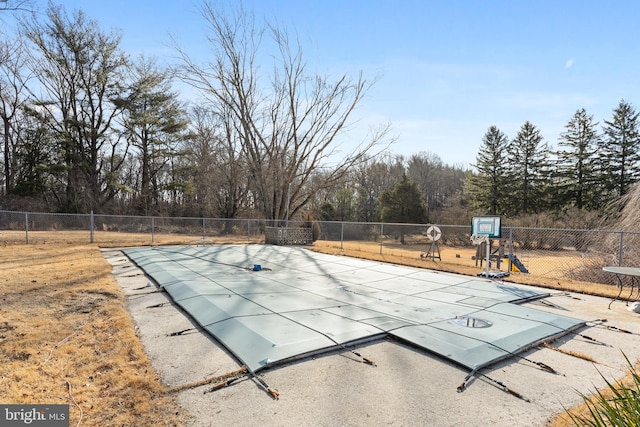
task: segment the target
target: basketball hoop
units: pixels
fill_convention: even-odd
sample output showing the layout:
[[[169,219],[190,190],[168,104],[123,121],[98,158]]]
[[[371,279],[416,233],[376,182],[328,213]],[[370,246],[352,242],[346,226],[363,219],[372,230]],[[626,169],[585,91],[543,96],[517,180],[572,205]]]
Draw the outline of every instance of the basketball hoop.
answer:
[[[489,271],[490,263],[491,243],[491,239],[500,239],[501,235],[501,216],[472,216],[471,233],[471,241],[473,244],[478,246],[486,242],[486,267],[485,276],[490,277]],[[479,247],[476,254],[478,254],[480,249]]]
[[[477,235],[473,234],[475,235],[471,235],[470,239],[473,245],[479,245],[486,242],[487,244],[489,241],[489,237],[487,234]]]

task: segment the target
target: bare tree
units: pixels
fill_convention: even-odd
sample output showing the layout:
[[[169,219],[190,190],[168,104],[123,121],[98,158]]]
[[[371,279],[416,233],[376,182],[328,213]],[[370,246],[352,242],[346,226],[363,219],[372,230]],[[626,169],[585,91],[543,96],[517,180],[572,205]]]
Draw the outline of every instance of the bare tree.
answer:
[[[215,55],[205,67],[197,64],[182,47],[176,46],[182,59],[181,78],[203,92],[214,107],[230,115],[233,134],[240,142],[248,173],[265,217],[282,220],[301,211],[318,190],[326,186],[330,186],[345,175],[350,168],[369,159],[382,144],[388,131],[388,126],[375,131],[369,140],[359,144],[350,152],[338,155],[338,140],[348,128],[348,120],[371,86],[360,74],[356,79],[344,74],[335,80],[307,73],[300,44],[291,42],[286,32],[272,26],[257,27],[252,15],[239,8],[228,17],[223,15],[210,3],[204,3],[201,12],[209,27],[208,39]],[[277,48],[271,74],[263,76],[257,60],[262,52],[262,43],[265,33]],[[325,171],[323,182],[311,182],[314,172]]]
[[[392,189],[395,185],[401,181],[405,172],[404,160],[403,156],[386,155],[377,158],[358,167],[355,174],[354,182],[354,186],[357,192],[357,221],[370,222],[380,220],[380,214],[381,210],[380,199],[384,191]]]
[[[187,156],[193,168],[193,177],[197,198],[197,202],[202,214],[211,214],[225,218],[235,218],[242,210],[247,208],[248,181],[240,147],[230,115],[226,114],[221,115],[202,106],[192,108],[191,118],[192,128],[192,134],[186,145]]]
[[[410,156],[407,162],[407,175],[410,180],[415,182],[426,202],[428,215],[432,221],[431,215],[432,211],[436,211],[442,208],[446,200],[452,196],[461,193],[463,187],[465,172],[461,166],[452,166],[444,164],[439,156],[431,152],[421,152]]]
[[[0,0],[0,12],[10,11],[29,12],[34,12],[33,5],[33,0]]]
[[[0,118],[2,122],[5,195],[11,193],[15,184],[16,166],[14,153],[16,149],[15,122],[16,115],[25,104],[27,92],[25,86],[29,78],[29,74],[26,65],[27,54],[23,40],[19,38],[13,41],[0,41]]]
[[[67,171],[67,192],[63,209],[74,211],[96,210],[112,199],[119,191],[114,178],[124,159],[120,152],[119,141],[111,123],[118,111],[111,102],[112,98],[122,91],[122,81],[127,59],[119,49],[120,35],[101,31],[97,23],[86,18],[82,11],[75,12],[70,18],[62,7],[51,5],[47,11],[47,21],[41,22],[34,19],[24,25],[25,34],[34,46],[32,68],[43,95],[33,94],[38,109],[55,133]]]

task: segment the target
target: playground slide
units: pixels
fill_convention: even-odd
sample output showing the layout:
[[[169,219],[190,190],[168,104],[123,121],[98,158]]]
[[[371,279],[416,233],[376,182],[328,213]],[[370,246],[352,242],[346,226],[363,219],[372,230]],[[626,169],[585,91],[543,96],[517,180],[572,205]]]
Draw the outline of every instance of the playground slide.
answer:
[[[511,262],[512,266],[512,269],[514,269],[517,271],[528,274],[529,272],[522,262],[519,259],[516,255],[512,255],[508,257]]]

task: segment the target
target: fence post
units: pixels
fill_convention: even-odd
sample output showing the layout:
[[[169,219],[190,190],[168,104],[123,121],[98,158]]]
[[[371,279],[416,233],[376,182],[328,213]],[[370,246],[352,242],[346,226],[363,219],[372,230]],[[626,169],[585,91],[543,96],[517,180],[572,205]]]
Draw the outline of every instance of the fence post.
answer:
[[[202,241],[204,242],[206,237],[205,220],[204,216],[202,219]]]
[[[383,243],[384,225],[385,224],[381,223],[380,241],[380,254],[382,254]]]
[[[28,223],[29,221],[27,212],[25,212],[25,228],[26,240],[26,244],[29,244],[29,228]]]
[[[94,213],[91,209],[90,216],[90,243],[93,244],[94,242]]]
[[[151,217],[151,243],[153,246],[154,242],[155,224],[155,218],[153,217]]]
[[[344,222],[341,222],[341,251],[345,249],[343,247],[344,235]]]
[[[513,229],[511,226],[509,229],[509,243],[508,264],[508,271],[511,272],[512,270],[513,250]]]
[[[618,265],[621,266],[622,266],[623,260],[623,239],[624,231],[621,231],[620,234],[619,250]]]

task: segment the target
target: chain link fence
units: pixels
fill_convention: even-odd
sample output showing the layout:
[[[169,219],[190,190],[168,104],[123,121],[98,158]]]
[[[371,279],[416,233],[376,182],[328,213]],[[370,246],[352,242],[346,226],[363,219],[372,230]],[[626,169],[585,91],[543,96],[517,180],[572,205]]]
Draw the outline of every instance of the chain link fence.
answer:
[[[608,265],[640,266],[640,233],[625,231],[539,228],[508,227],[503,225],[500,239],[490,240],[489,267],[492,272],[500,271],[518,274],[526,274],[565,280],[574,280],[616,285],[616,277],[602,271],[602,267]],[[376,253],[423,260],[425,262],[439,262],[470,267],[482,272],[487,266],[487,244],[474,245],[471,240],[471,226],[465,226],[430,224],[337,223],[319,223],[322,231],[317,242],[343,251]]]
[[[5,244],[27,243],[94,243],[104,246],[186,244],[211,241],[247,243],[264,241],[264,230],[272,221],[245,219],[225,219],[182,217],[151,217],[89,214],[67,214],[0,211],[0,241]]]
[[[152,217],[82,214],[63,214],[5,211],[0,210],[0,240],[3,244],[74,243],[94,243],[104,247],[145,245],[228,243],[264,243],[266,227],[312,227],[316,245],[355,255],[359,252],[364,252],[408,258],[427,263],[445,263],[468,267],[479,272],[487,268],[487,244],[475,245],[470,240],[471,227],[434,224],[401,224],[344,222],[272,221],[261,219],[233,219],[178,217]],[[489,253],[489,268],[494,271],[534,275],[548,278],[577,280],[615,285],[615,277],[602,271],[604,265],[640,266],[640,233],[624,231],[509,227],[502,225],[502,239],[492,239]]]

